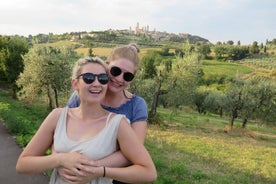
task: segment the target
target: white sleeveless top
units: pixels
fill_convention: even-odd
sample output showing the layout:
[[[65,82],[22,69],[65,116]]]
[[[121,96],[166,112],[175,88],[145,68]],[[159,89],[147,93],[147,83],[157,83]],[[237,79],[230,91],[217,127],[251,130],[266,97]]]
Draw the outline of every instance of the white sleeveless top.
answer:
[[[72,140],[67,136],[66,127],[68,107],[65,107],[62,111],[57,124],[54,135],[54,149],[58,152],[78,152],[89,157],[94,160],[98,160],[107,156],[118,150],[117,141],[117,136],[118,130],[121,120],[124,115],[117,114],[110,120],[111,113],[110,112],[107,118],[105,127],[96,135],[87,140],[83,141],[76,141]],[[50,184],[66,184],[66,182],[61,179],[58,174],[56,169],[54,169],[50,180]],[[88,184],[107,184],[112,183],[112,179],[102,177],[92,181]]]

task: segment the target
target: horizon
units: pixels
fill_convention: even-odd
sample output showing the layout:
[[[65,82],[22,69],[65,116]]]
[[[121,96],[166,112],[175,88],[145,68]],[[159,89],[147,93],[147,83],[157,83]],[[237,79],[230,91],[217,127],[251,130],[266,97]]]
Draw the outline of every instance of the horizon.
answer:
[[[266,43],[266,40],[271,40],[276,38],[276,25],[274,19],[276,16],[276,1],[272,0],[258,1],[260,0],[203,0],[197,1],[189,0],[153,1],[141,0],[137,3],[133,1],[121,0],[96,0],[90,1],[84,0],[80,0],[76,2],[72,0],[62,0],[58,1],[52,0],[9,0],[1,3],[0,12],[0,35],[17,35],[24,36],[42,34],[62,34],[67,32],[96,31],[127,29],[135,27],[137,22],[142,26],[149,26],[161,32],[166,32],[175,34],[184,33],[208,39],[211,43],[224,42],[231,40],[235,43],[239,41],[243,44],[250,44],[256,41],[259,43]]]

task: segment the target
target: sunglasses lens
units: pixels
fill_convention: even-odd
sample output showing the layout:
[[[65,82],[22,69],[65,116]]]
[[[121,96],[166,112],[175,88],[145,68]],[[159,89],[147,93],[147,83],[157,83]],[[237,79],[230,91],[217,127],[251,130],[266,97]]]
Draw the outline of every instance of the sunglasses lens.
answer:
[[[115,76],[115,77],[120,75],[122,72],[122,70],[118,67],[115,66],[111,67],[110,71],[111,75]],[[132,80],[133,80],[134,76],[133,74],[129,72],[125,72],[123,76],[124,80],[128,82]]]
[[[128,82],[132,80],[134,77],[134,75],[132,73],[128,72],[124,73],[124,77],[123,75],[124,80]]]
[[[86,84],[90,84],[94,82],[95,78],[95,75],[91,73],[84,73],[86,74],[82,75],[83,80]]]
[[[110,72],[114,77],[115,75],[115,77],[120,75],[122,71],[120,71],[122,70],[118,67],[113,66],[112,68],[111,66]]]
[[[99,74],[98,76],[98,80],[102,85],[103,83],[103,85],[108,83],[109,78],[107,74]]]

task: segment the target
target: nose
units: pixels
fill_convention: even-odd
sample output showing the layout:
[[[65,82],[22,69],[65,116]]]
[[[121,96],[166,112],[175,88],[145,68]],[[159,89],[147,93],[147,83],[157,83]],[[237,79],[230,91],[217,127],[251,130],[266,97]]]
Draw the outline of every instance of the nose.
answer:
[[[101,84],[98,79],[98,76],[94,78],[96,79],[93,81],[93,84],[100,85],[101,85]]]
[[[122,81],[123,80],[124,81],[123,77],[124,75],[123,71],[119,76],[116,77],[120,77],[118,78]]]

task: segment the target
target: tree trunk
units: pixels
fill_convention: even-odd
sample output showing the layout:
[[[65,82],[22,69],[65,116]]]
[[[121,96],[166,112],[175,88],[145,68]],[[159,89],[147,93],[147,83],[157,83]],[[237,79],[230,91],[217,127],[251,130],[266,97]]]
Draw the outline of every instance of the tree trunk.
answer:
[[[53,109],[53,104],[50,92],[50,88],[48,86],[47,91],[47,95],[49,103],[49,108],[50,110]]]
[[[159,91],[155,92],[153,96],[153,100],[150,113],[152,117],[154,117],[156,113],[157,106],[158,104],[159,92],[157,92]]]
[[[229,127],[229,131],[232,131],[234,123],[234,119],[236,119],[232,116],[230,119]]]
[[[55,99],[56,108],[60,107],[59,106],[58,99],[58,94],[57,89],[54,89]]]
[[[219,114],[221,118],[223,114],[223,108],[221,106],[219,109]]]
[[[243,119],[242,128],[246,128],[247,120],[247,118],[245,118]]]

